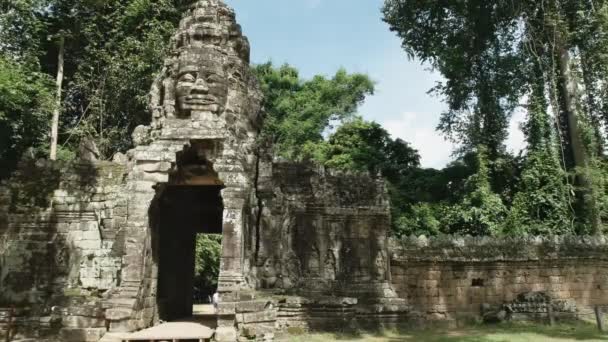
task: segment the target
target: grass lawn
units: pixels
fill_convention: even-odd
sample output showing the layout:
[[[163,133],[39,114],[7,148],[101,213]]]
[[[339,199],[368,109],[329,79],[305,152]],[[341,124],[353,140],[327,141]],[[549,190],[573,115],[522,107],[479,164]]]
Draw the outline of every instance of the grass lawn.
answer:
[[[608,341],[608,334],[599,332],[595,325],[589,323],[579,322],[581,323],[556,325],[552,327],[544,325],[520,324],[482,325],[455,329],[439,329],[395,332],[389,331],[376,334],[371,333],[353,334],[317,334],[290,336],[285,336],[279,339],[280,341],[307,342],[338,341],[353,341],[386,342],[409,341],[454,342],[504,342],[543,341]]]

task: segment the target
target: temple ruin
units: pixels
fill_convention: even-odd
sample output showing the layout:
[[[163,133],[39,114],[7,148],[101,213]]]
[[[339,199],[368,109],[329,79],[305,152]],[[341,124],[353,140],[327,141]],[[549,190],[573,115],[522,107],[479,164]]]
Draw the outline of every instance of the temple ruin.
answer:
[[[194,264],[194,240],[197,233],[222,233],[222,249],[219,280],[220,302],[215,340],[224,341],[271,339],[274,333],[292,328],[336,330],[351,326],[375,328],[434,319],[450,320],[461,314],[478,315],[480,304],[495,306],[515,301],[522,292],[545,292],[557,299],[571,301],[562,311],[576,315],[576,308],[608,302],[608,243],[604,238],[534,239],[519,241],[466,238],[390,240],[390,207],[384,180],[369,175],[338,172],[310,164],[273,161],[269,148],[258,144],[257,136],[263,124],[261,92],[249,68],[249,44],[236,21],[234,11],[218,0],[200,0],[185,15],[171,42],[172,50],[151,90],[151,125],[138,127],[132,134],[137,147],[107,163],[84,158],[69,164],[24,159],[12,178],[0,186],[0,333],[39,338],[58,335],[65,341],[98,341],[108,332],[131,332],[192,315]]]

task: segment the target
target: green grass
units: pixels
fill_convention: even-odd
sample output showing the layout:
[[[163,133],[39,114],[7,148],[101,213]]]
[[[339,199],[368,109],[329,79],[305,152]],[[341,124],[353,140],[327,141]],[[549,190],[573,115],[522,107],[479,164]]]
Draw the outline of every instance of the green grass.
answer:
[[[454,329],[437,329],[402,331],[388,331],[380,333],[342,334],[314,334],[285,336],[279,341],[308,342],[339,341],[368,342],[426,341],[435,342],[513,342],[536,341],[608,341],[608,334],[600,333],[595,325],[589,323],[581,322],[580,323],[564,324],[550,326],[535,324],[520,324],[480,325]]]

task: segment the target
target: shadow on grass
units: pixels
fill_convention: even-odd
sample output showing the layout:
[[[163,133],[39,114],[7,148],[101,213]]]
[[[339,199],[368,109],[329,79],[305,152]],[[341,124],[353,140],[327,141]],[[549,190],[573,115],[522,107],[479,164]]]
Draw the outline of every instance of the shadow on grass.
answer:
[[[382,342],[413,341],[446,342],[502,342],[541,341],[608,341],[608,334],[599,332],[594,324],[583,322],[577,322],[566,324],[558,324],[554,326],[520,323],[513,324],[483,325],[473,325],[463,328],[447,329],[443,328],[433,329],[407,329],[380,331],[373,333],[357,332],[310,335],[292,336],[288,341],[308,341],[312,342],[329,341],[359,341]]]

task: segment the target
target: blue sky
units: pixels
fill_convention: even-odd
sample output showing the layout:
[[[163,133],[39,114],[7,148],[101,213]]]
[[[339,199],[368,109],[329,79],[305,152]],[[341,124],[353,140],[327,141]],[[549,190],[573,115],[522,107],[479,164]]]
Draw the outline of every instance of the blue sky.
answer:
[[[450,161],[454,146],[445,140],[435,130],[441,113],[445,107],[441,99],[426,93],[441,77],[418,62],[409,60],[401,48],[399,40],[381,19],[382,0],[224,0],[236,10],[237,18],[252,45],[252,63],[261,63],[271,60],[276,64],[288,63],[298,68],[304,78],[308,78],[316,74],[333,75],[341,66],[349,71],[367,73],[376,83],[376,94],[368,98],[359,111],[366,120],[373,120],[381,124],[394,136],[409,142],[420,151],[422,166],[440,168]],[[519,124],[524,118],[518,113],[513,120],[508,145],[511,150],[518,151],[523,145]]]

